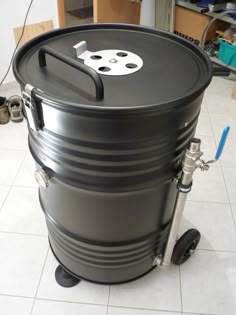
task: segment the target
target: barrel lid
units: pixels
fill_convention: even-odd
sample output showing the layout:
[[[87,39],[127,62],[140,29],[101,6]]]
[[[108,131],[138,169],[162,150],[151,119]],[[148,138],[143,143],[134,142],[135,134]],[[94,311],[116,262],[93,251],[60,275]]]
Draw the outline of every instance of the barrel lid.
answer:
[[[212,76],[211,64],[207,55],[195,45],[175,35],[154,29],[134,25],[116,24],[91,24],[56,30],[44,34],[28,42],[18,51],[13,64],[13,69],[17,80],[22,86],[29,84],[36,88],[43,96],[65,104],[71,103],[75,105],[117,108],[152,106],[171,104],[179,104],[199,96],[209,84]]]

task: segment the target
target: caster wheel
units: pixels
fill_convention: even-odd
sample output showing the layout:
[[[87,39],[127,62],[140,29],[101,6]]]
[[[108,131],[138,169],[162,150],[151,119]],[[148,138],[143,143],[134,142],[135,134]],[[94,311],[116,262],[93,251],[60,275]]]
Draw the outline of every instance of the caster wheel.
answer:
[[[194,251],[198,245],[199,241],[200,241],[201,235],[199,231],[195,229],[190,229],[183,234],[181,238],[177,241],[173,251],[172,258],[172,263],[176,265],[180,265],[184,263],[191,257],[194,252]]]
[[[80,281],[80,280],[74,277],[62,268],[63,267],[59,265],[56,269],[55,274],[55,278],[57,282],[60,286],[68,288],[73,287],[79,283]]]

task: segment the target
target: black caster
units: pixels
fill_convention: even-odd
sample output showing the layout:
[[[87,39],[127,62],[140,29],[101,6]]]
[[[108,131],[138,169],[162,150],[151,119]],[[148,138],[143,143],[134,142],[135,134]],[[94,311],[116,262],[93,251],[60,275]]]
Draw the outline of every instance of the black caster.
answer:
[[[76,278],[63,269],[63,268],[60,264],[56,269],[55,274],[55,278],[57,282],[60,286],[68,288],[73,287],[79,283],[81,281],[77,278]]]
[[[172,263],[176,265],[180,265],[184,263],[191,257],[199,243],[201,236],[200,232],[198,230],[194,229],[190,229],[183,234],[181,238],[177,241],[173,251],[172,258]]]

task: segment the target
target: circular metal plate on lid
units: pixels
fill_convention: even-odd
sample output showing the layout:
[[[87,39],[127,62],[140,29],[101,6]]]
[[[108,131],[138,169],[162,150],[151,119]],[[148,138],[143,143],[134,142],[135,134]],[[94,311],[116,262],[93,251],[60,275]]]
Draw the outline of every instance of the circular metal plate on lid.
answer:
[[[141,58],[137,55],[127,51],[121,50],[123,51],[117,50],[103,50],[95,52],[90,56],[86,56],[85,58],[80,58],[84,60],[84,63],[98,72],[98,73],[106,75],[128,75],[138,71],[143,66],[143,62]]]
[[[87,45],[86,41],[83,41],[74,46],[77,57],[78,58],[83,60],[85,65],[86,65],[93,69],[97,72],[101,74],[108,75],[126,75],[131,74],[140,70],[143,65],[142,59],[137,55],[129,51],[110,49],[93,52],[87,50]]]

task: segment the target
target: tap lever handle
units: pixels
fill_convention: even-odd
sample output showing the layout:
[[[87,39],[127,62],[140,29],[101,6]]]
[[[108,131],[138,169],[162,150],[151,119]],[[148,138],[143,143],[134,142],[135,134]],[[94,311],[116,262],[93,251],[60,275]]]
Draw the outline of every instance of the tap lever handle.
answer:
[[[221,136],[219,144],[215,155],[215,159],[216,161],[219,160],[220,157],[223,151],[230,129],[230,126],[226,126],[223,131]]]

